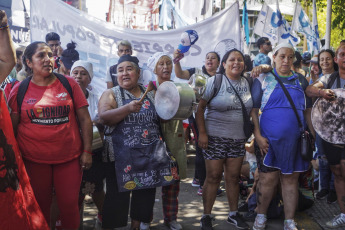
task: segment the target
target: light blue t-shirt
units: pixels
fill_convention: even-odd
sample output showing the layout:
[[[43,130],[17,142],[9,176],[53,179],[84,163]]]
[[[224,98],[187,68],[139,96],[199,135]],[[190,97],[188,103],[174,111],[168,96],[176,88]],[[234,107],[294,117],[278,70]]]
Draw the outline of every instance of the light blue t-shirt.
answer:
[[[271,65],[271,60],[268,56],[263,53],[260,53],[256,55],[253,61],[253,67],[260,66],[258,65],[264,64]]]

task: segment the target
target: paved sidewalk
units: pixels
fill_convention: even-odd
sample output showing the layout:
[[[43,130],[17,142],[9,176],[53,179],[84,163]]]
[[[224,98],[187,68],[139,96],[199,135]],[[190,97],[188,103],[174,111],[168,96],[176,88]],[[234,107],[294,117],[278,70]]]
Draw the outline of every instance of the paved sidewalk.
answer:
[[[181,181],[181,189],[179,197],[179,209],[178,220],[184,230],[200,230],[200,219],[203,211],[202,198],[196,194],[198,188],[190,186],[194,175],[194,161],[195,155],[192,153],[188,153],[188,168],[187,172],[188,178]],[[334,217],[334,215],[339,213],[339,209],[337,204],[329,204],[324,200],[320,201],[316,200],[315,205],[310,209],[305,212],[297,212],[295,220],[298,224],[298,229],[313,230],[325,229],[325,222]],[[223,196],[217,198],[213,209],[213,213],[216,217],[216,221],[214,223],[214,230],[235,230],[236,228],[226,222],[227,217],[229,210],[225,191]],[[154,208],[154,217],[151,226],[151,230],[168,230],[168,228],[164,225],[163,220],[161,196],[161,189],[157,187],[156,202]],[[95,225],[95,219],[97,212],[95,206],[91,203],[86,203],[84,210],[84,230],[102,229],[99,225]],[[283,216],[281,219],[269,220],[266,230],[274,230],[283,229]],[[248,221],[248,223],[252,228],[253,223]],[[121,230],[128,229],[130,228],[121,228]],[[345,228],[337,228],[340,229],[345,229]]]

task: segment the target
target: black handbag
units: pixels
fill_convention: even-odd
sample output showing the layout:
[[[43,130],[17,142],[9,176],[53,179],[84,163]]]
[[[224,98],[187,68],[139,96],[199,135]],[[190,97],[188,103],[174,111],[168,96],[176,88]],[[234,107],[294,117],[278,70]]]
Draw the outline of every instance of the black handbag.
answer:
[[[226,77],[230,85],[239,99],[240,103],[241,103],[243,119],[244,124],[243,125],[243,129],[245,136],[247,140],[250,138],[253,133],[254,129],[254,125],[250,119],[249,115],[248,114],[245,106],[240,96],[234,87],[231,83],[229,79]]]
[[[283,83],[279,77],[273,72],[272,72],[275,78],[281,86],[286,96],[289,101],[292,108],[297,118],[298,124],[300,128],[301,132],[299,143],[300,152],[303,160],[307,161],[311,161],[313,157],[313,152],[315,149],[313,136],[306,130],[303,129],[303,126],[301,121],[298,115],[298,113],[294,103],[291,97]]]

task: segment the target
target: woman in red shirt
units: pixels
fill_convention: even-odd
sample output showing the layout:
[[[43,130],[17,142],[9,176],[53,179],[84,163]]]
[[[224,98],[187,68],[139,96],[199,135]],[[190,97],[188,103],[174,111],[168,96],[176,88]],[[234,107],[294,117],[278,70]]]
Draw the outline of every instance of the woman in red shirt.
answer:
[[[50,48],[45,42],[34,42],[26,48],[23,61],[26,69],[30,76],[27,89],[21,105],[17,100],[18,92],[24,92],[20,87],[25,81],[15,86],[11,92],[9,99],[9,104],[12,110],[11,117],[18,144],[23,157],[24,163],[31,181],[32,187],[37,200],[48,223],[49,222],[53,188],[55,189],[61,219],[64,229],[78,229],[79,221],[78,196],[82,174],[82,170],[90,168],[92,163],[91,149],[92,137],[92,123],[87,108],[88,104],[79,85],[73,78],[53,73],[54,59]],[[66,83],[71,89],[66,87]]]

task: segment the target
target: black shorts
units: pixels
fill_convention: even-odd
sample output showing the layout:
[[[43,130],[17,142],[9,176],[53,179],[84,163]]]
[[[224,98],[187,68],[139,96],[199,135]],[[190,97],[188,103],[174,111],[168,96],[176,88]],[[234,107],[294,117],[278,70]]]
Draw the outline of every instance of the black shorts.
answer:
[[[261,155],[261,153],[260,148],[258,146],[256,142],[254,142],[255,153],[257,161],[257,165],[259,172],[263,172],[263,173],[279,171],[279,169],[271,167],[269,167],[265,166],[263,162],[264,158],[265,157]]]
[[[234,139],[219,137],[212,136],[208,136],[208,148],[202,150],[204,158],[204,159],[211,160],[219,160],[223,159],[232,158],[244,157],[245,153],[246,153],[245,146],[246,140],[244,139]]]
[[[345,145],[336,145],[328,142],[324,140],[322,140],[322,144],[324,152],[328,161],[329,165],[339,165],[341,160],[345,160]]]
[[[83,176],[80,191],[81,194],[86,195],[90,195],[95,192],[99,192],[99,191],[103,190],[104,184],[103,182],[105,178],[104,164],[102,161],[102,155],[103,149],[104,148],[93,151],[92,162],[92,166],[90,169],[86,170],[83,171]]]

